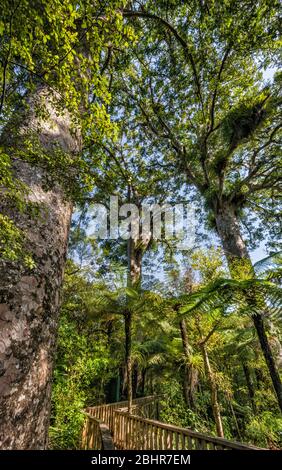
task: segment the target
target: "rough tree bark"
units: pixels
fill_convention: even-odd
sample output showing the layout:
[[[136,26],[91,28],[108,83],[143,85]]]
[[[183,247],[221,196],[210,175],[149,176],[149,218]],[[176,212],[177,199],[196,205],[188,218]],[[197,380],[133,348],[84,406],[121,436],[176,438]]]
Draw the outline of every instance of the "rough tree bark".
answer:
[[[187,406],[194,410],[195,407],[195,393],[197,389],[198,381],[198,371],[192,366],[190,359],[190,354],[188,338],[186,320],[182,319],[179,324],[180,328],[183,349],[185,360],[184,375],[183,386],[184,392],[184,396]]]
[[[128,411],[130,414],[132,411],[133,390],[132,385],[132,316],[132,312],[129,308],[128,310],[126,310],[124,315],[125,329],[125,357],[127,373],[127,389]],[[141,273],[141,267],[142,257],[136,251],[135,246],[135,242],[130,238],[128,241],[128,287],[136,288],[140,285]]]
[[[236,214],[235,208],[231,205],[223,205],[219,208],[216,208],[215,213],[216,225],[218,234],[221,240],[224,251],[230,268],[231,275],[232,277],[232,267],[235,259],[246,259],[251,264],[250,258],[240,230],[240,226]],[[269,371],[280,409],[282,412],[282,385],[278,370],[273,356],[267,335],[263,317],[260,313],[252,316],[252,318],[259,340],[262,351]]]
[[[130,311],[126,311],[124,316],[125,324],[125,355],[127,378],[127,394],[128,408],[128,412],[131,413],[132,411],[133,390],[132,387],[132,314]]]
[[[138,389],[139,379],[139,368],[137,363],[135,362],[133,365],[132,383],[133,393],[133,397],[134,399],[137,398]]]
[[[147,373],[147,369],[145,367],[143,370],[142,368],[141,379],[141,385],[140,390],[141,396],[144,396],[145,392],[145,386]]]
[[[254,399],[255,394],[253,382],[251,376],[251,372],[249,367],[247,364],[243,362],[242,365],[246,381],[248,392],[249,397],[253,411],[256,413],[256,407]]]
[[[219,402],[218,401],[217,386],[215,381],[214,376],[210,363],[207,348],[205,343],[200,344],[203,357],[205,368],[209,383],[211,392],[211,403],[214,417],[216,426],[217,435],[220,437],[224,437],[223,427],[221,418]]]
[[[128,273],[127,286],[139,290],[141,287],[142,263],[143,255],[149,244],[150,240],[145,240],[133,239],[131,236],[128,240],[127,247]],[[133,396],[132,383],[132,330],[133,312],[128,309],[125,313],[124,317],[125,323],[125,340],[126,360],[127,378],[128,412],[132,413],[132,400]],[[131,189],[129,185],[128,190],[128,202],[131,203]]]
[[[4,260],[0,260],[0,324],[1,328],[0,351],[0,449],[43,449],[47,447],[52,371],[56,340],[60,291],[67,247],[68,234],[72,211],[71,203],[65,200],[62,189],[57,185],[47,192],[43,188],[47,175],[45,171],[18,159],[14,164],[15,176],[29,187],[30,192],[26,199],[39,205],[39,212],[36,218],[16,211],[1,201],[0,210],[13,218],[26,234],[26,247],[33,257],[36,265],[32,270]],[[70,133],[70,116],[66,113],[60,115],[55,109],[47,91],[43,88],[37,90],[36,98],[30,98],[30,111],[22,116],[20,134],[22,138],[27,131],[35,130],[44,150],[48,152],[54,144],[61,147],[65,152],[76,152],[79,147],[79,138]],[[20,144],[13,134],[12,129],[7,129],[2,136],[1,143],[12,148]],[[41,99],[50,116],[43,122],[34,111],[35,99]]]

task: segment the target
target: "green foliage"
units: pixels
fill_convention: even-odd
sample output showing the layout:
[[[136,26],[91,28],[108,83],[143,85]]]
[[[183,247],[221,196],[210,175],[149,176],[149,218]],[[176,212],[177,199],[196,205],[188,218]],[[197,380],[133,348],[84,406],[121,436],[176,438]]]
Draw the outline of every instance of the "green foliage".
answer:
[[[175,188],[180,184],[193,187],[196,192],[185,189],[185,199],[201,201],[205,208],[205,221],[209,221],[212,228],[216,228],[217,213],[225,207],[235,211],[236,218],[243,220],[250,234],[251,242],[255,244],[269,233],[269,243],[275,243],[279,238],[279,223],[274,215],[279,199],[279,180],[281,121],[279,106],[281,91],[278,73],[268,84],[263,80],[262,71],[269,67],[276,70],[278,52],[280,44],[277,11],[280,2],[263,0],[257,2],[241,1],[212,2],[208,5],[195,0],[188,4],[178,1],[164,7],[163,3],[148,1],[141,7],[134,3],[134,13],[128,13],[128,17],[138,34],[142,34],[142,40],[135,43],[132,49],[132,55],[123,56],[122,71],[116,70],[114,83],[117,99],[113,98],[113,116],[120,116],[126,130],[126,140],[136,148],[142,147],[143,161],[160,173],[164,167],[176,180]]]
[[[59,332],[59,340],[57,358],[57,367],[55,371],[52,398],[52,409],[50,433],[50,445],[52,448],[65,449],[72,449],[79,448],[82,426],[84,419],[82,411],[89,403],[99,400],[101,391],[98,386],[101,376],[106,381],[109,373],[108,370],[110,363],[110,359],[108,351],[101,341],[97,342],[94,338],[90,341],[87,332],[86,327],[83,332],[79,332],[78,325],[65,314],[61,318]]]
[[[53,146],[44,151],[38,139],[38,130],[26,132],[25,139],[20,131],[23,123],[23,114],[27,112],[30,106],[29,97],[37,96],[39,89],[45,89],[48,99],[58,114],[67,112],[71,121],[71,132],[79,134],[86,147],[91,143],[101,141],[108,135],[114,136],[117,130],[110,119],[106,109],[111,97],[109,89],[109,75],[105,73],[107,66],[111,67],[115,59],[111,49],[125,46],[125,39],[134,40],[132,29],[122,23],[119,9],[125,2],[112,0],[101,3],[97,1],[55,1],[51,3],[45,0],[32,2],[25,0],[19,2],[4,0],[1,4],[0,39],[0,124],[1,134],[0,185],[5,194],[18,209],[20,203],[22,212],[27,204],[28,187],[20,194],[16,194],[15,187],[24,186],[14,178],[10,163],[16,158],[27,161],[34,167],[43,167],[47,176],[44,183],[45,191],[59,183],[67,196],[78,202],[82,200],[93,188],[93,162],[86,151],[78,155],[68,155],[59,148],[54,140]],[[12,230],[13,222],[5,218],[5,223],[1,219],[1,243],[12,241]],[[48,122],[48,112],[45,100],[36,105],[37,118]],[[11,243],[5,249],[1,249],[3,256],[15,259],[18,249],[11,250]],[[14,245],[19,247],[19,226],[14,226]],[[113,56],[107,65],[107,54]]]
[[[4,215],[0,214],[0,254],[1,258],[11,261],[20,260],[26,267],[30,268],[34,268],[34,262],[31,256],[27,253],[23,253],[22,238],[22,233],[16,226],[11,219]]]
[[[168,382],[162,383],[161,392],[165,394],[165,396],[161,402],[161,412],[160,417],[161,421],[178,426],[192,429],[198,432],[210,432],[211,422],[208,422],[205,416],[201,414],[200,409],[208,405],[207,400],[207,396],[201,398],[201,405],[197,411],[194,411],[188,408],[184,400],[180,384],[176,379],[172,379]]]
[[[125,308],[130,308],[133,314],[132,337],[132,364],[137,396],[162,392],[161,420],[169,423],[212,435],[216,434],[211,402],[210,386],[205,370],[201,347],[201,340],[212,332],[207,343],[207,350],[217,388],[225,437],[262,446],[279,446],[279,418],[275,411],[277,407],[266,367],[248,315],[241,315],[239,297],[235,297],[233,315],[228,311],[228,303],[224,301],[226,309],[216,307],[210,302],[204,312],[200,303],[195,312],[185,312],[190,355],[189,359],[184,355],[179,326],[179,309],[181,304],[186,306],[189,295],[193,300],[200,286],[202,296],[211,278],[220,290],[221,276],[225,271],[221,251],[213,248],[209,251],[199,250],[192,255],[191,262],[193,269],[182,275],[174,269],[171,276],[176,287],[175,297],[171,299],[153,291],[138,291],[122,287],[124,280],[117,275],[115,279],[116,290],[112,289],[113,271],[109,277],[103,275],[103,281],[97,272],[87,264],[80,268],[72,261],[68,261],[64,290],[64,300],[59,335],[59,342],[52,398],[52,419],[50,432],[51,446],[55,448],[78,448],[83,419],[81,408],[116,399],[125,399],[127,382],[124,372],[124,330],[123,315]],[[191,365],[198,373],[199,384],[195,392],[195,408],[188,407],[183,395],[183,384],[185,365]],[[248,364],[254,389],[253,409],[242,364]],[[264,265],[264,275],[269,275],[275,262],[279,257],[272,255],[272,259],[260,263],[261,274]],[[253,281],[245,270],[243,280],[233,281],[239,290],[242,283]],[[117,393],[116,377],[122,372],[121,383]],[[192,282],[194,292],[188,295],[186,290]],[[270,409],[274,422],[267,418]],[[270,439],[265,438],[268,430]],[[264,415],[263,422],[258,418]],[[257,375],[261,376],[256,384]],[[193,281],[193,274],[198,282]],[[144,373],[143,386],[141,379]]]
[[[241,103],[227,114],[222,123],[221,127],[224,138],[233,150],[241,143],[247,140],[262,123],[265,118],[266,120],[266,112],[265,108],[269,97],[265,92],[255,98],[254,102],[250,100]]]
[[[107,319],[91,319],[91,314],[98,298],[99,284],[93,284],[87,280],[88,273],[80,273],[75,264],[69,261],[67,268],[64,289],[64,299],[60,321],[57,356],[52,396],[52,405],[50,435],[50,447],[61,449],[67,448],[72,449],[79,448],[82,424],[84,420],[82,410],[87,406],[105,400],[105,388],[110,379],[115,376],[118,363],[118,357],[113,358],[112,353],[105,338],[107,333],[106,329]]]
[[[265,411],[259,415],[261,416],[252,417],[246,425],[246,437],[252,442],[256,445],[273,449],[277,449],[282,447],[282,417],[275,415],[269,411]]]
[[[275,282],[270,281],[281,278],[281,268],[271,272],[265,273],[266,279],[248,278],[250,275],[249,270],[247,270],[247,279],[244,279],[244,272],[240,264],[241,280],[218,278],[197,292],[190,296],[186,305],[182,307],[181,313],[186,314],[193,311],[206,313],[214,309],[231,307],[231,312],[235,308],[240,313],[245,313],[249,315],[253,315],[267,310],[269,316],[276,317],[281,320],[282,298],[282,294],[281,287]]]
[[[52,449],[78,449],[80,445],[81,435],[84,419],[82,411],[85,406],[86,399],[85,394],[79,387],[77,383],[69,381],[63,383],[59,382],[53,386],[52,399],[53,403],[51,420],[51,424],[49,430],[49,447]]]

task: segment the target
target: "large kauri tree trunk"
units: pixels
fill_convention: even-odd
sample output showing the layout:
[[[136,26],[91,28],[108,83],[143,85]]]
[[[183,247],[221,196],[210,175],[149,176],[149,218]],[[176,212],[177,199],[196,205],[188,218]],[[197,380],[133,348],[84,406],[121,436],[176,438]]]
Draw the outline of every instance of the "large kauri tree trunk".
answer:
[[[19,160],[14,163],[15,176],[29,187],[30,191],[27,199],[38,204],[39,210],[37,217],[20,213],[2,202],[0,206],[0,210],[14,219],[18,226],[22,228],[26,236],[25,247],[33,257],[36,264],[34,268],[29,269],[15,262],[0,260],[0,420],[0,449],[45,449],[47,445],[53,361],[56,343],[60,289],[62,281],[72,209],[71,204],[64,199],[62,188],[57,184],[47,192],[42,189],[48,175],[43,169]],[[48,152],[54,144],[66,152],[73,152],[78,150],[80,140],[70,133],[70,116],[66,113],[61,115],[56,112],[47,91],[43,89],[37,90],[36,99],[41,99],[49,114],[45,121],[36,116],[33,107],[35,100],[30,100],[31,108],[28,113],[22,116],[22,128],[20,134],[23,139],[26,131],[35,130],[43,148]],[[1,142],[12,149],[21,144],[20,140],[13,136],[13,130],[6,129]]]
[[[251,264],[248,252],[240,231],[240,226],[234,209],[231,205],[226,205],[215,211],[215,215],[217,231],[222,243],[223,248],[230,268],[231,276],[234,261],[237,259],[246,259]],[[260,344],[270,375],[280,409],[282,412],[282,384],[269,342],[266,332],[263,316],[257,312],[252,318],[259,340]]]

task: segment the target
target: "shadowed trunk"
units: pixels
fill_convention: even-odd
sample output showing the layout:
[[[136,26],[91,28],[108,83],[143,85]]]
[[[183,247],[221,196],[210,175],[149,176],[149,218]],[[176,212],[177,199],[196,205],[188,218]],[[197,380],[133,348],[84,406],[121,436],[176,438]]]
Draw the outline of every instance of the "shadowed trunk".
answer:
[[[125,357],[127,377],[127,392],[128,408],[128,412],[131,413],[132,411],[133,389],[132,391],[132,360],[131,356],[132,344],[132,315],[129,311],[125,313],[124,317],[125,323]]]
[[[256,408],[254,400],[254,395],[255,395],[253,383],[249,366],[245,363],[243,363],[243,369],[245,377],[248,390],[248,392],[252,408],[254,412],[255,414],[256,412]]]
[[[218,210],[215,213],[217,231],[222,243],[232,276],[232,272],[233,264],[236,259],[244,259],[251,263],[245,244],[241,235],[239,223],[236,216],[235,209],[231,206],[225,206]],[[259,340],[260,344],[270,375],[280,409],[282,412],[282,385],[278,370],[273,356],[267,336],[263,318],[262,315],[257,313],[252,318]]]
[[[135,398],[137,397],[138,381],[138,377],[139,373],[138,369],[138,365],[135,363],[133,367],[132,387],[133,389],[133,398]]]
[[[181,334],[183,350],[185,359],[184,375],[183,382],[184,397],[185,399],[186,405],[192,409],[195,408],[195,394],[197,389],[198,381],[198,372],[191,363],[190,353],[189,346],[187,330],[186,322],[185,319],[181,320],[179,325]]]
[[[257,368],[255,368],[254,373],[255,371],[256,383],[257,389],[260,390],[262,389],[262,384],[263,386],[264,380],[263,375],[261,370]]]
[[[131,237],[129,237],[127,245],[128,273],[127,286],[139,290],[141,286],[141,280],[142,260],[144,251],[147,247],[148,243],[140,246],[138,238],[136,241]],[[128,399],[128,412],[131,413],[132,409],[132,399],[133,397],[132,382],[132,328],[133,312],[129,310],[125,314],[125,325],[126,347],[126,361],[128,388],[127,387]],[[128,202],[131,203],[131,189],[129,185],[128,190]]]
[[[124,315],[125,325],[125,357],[127,373],[127,390],[128,408],[128,412],[131,413],[132,411],[133,387],[132,389],[132,310],[127,310]],[[133,240],[129,238],[128,243],[128,287],[138,288],[140,284],[141,270],[141,265],[142,257],[138,256],[135,250],[135,244]]]
[[[71,204],[64,199],[62,189],[57,185],[47,192],[43,188],[48,176],[44,170],[17,159],[14,163],[14,175],[21,181],[27,185],[30,190],[26,200],[37,204],[39,212],[36,218],[27,213],[23,214],[2,201],[0,207],[1,212],[11,217],[27,236],[25,246],[37,264],[31,270],[15,262],[0,260],[0,317],[1,329],[0,354],[0,449],[43,449],[47,447],[47,437],[49,420],[52,371],[58,323],[59,294],[62,281],[72,209]],[[34,129],[44,150],[48,152],[54,144],[66,152],[72,152],[78,149],[78,141],[70,133],[70,119],[67,114],[57,115],[45,89],[37,89],[36,99],[41,99],[50,116],[44,122],[35,116],[34,107],[35,100],[30,98],[30,113],[22,115],[20,136],[23,140],[25,133]],[[19,136],[15,137],[12,129],[6,128],[0,141],[12,155],[12,149],[21,144]]]
[[[127,377],[127,393],[128,409],[128,413],[132,413],[132,401],[133,397],[132,380],[132,315],[132,310],[127,310],[124,315],[125,341],[125,358]],[[139,277],[141,272],[136,265],[136,261],[134,255],[134,250],[133,243],[132,239],[129,239],[127,245],[128,267],[128,278],[127,283],[128,287],[134,287],[139,281]]]
[[[144,396],[145,392],[145,387],[146,379],[147,369],[145,368],[146,369],[142,369],[141,378],[141,383],[140,392],[142,397]]]

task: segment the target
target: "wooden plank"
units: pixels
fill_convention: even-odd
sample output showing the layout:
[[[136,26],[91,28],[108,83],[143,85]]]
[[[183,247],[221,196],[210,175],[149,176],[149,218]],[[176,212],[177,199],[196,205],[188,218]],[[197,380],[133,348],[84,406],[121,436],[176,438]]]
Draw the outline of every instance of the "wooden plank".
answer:
[[[207,441],[203,440],[202,441],[202,450],[208,450],[207,443]]]
[[[196,450],[201,450],[201,439],[197,438],[196,440],[195,438],[195,444]]]
[[[86,418],[84,422],[83,430],[82,434],[81,443],[81,447],[84,451],[87,447],[86,448],[87,443],[86,441],[87,437],[87,432],[88,418]]]
[[[165,430],[161,428],[159,428],[159,442],[160,450],[163,450],[165,446]]]
[[[137,445],[136,450],[142,450],[142,444],[144,431],[144,427],[145,423],[143,421],[141,417],[137,422],[137,431],[136,433],[138,438],[136,443]]]
[[[99,427],[100,427],[100,431],[102,444],[102,449],[105,450],[114,450],[115,448],[114,444],[110,431],[109,427],[104,424],[100,424]]]
[[[159,431],[160,431],[159,427],[155,425],[154,430],[154,450],[159,450]]]
[[[164,430],[162,430],[163,436],[163,449],[166,450],[167,448],[167,430],[162,429]]]
[[[185,450],[185,436],[182,432],[181,434],[181,449],[184,450]]]
[[[179,434],[180,433],[176,432],[175,437],[175,450],[179,450]]]
[[[126,429],[125,416],[123,415],[121,415],[122,425],[122,439],[121,441],[122,445],[122,449],[126,448],[125,447],[126,433]]]
[[[173,432],[171,429],[168,434],[169,440],[168,438],[169,447],[167,447],[171,450],[173,450]]]
[[[193,450],[193,441],[190,435],[187,436],[188,442],[188,450]]]
[[[136,423],[130,416],[128,419],[128,442],[127,449],[132,450],[135,448],[136,432]]]
[[[214,449],[255,450],[259,450],[260,448],[221,438],[212,436],[160,422],[133,414],[129,418],[126,412],[127,406],[127,402],[119,402],[117,403],[104,405],[93,407],[88,407],[86,415],[91,418],[95,417],[107,424],[112,431],[117,445],[124,447],[128,446],[150,449],[185,449],[192,450],[193,448],[202,449]],[[88,424],[84,425],[82,436],[82,448],[89,448],[92,444],[95,437],[95,446],[101,445],[99,426],[96,430],[94,424],[87,419]],[[145,416],[152,416],[156,403],[156,397],[152,396],[133,400],[133,412]]]
[[[146,450],[147,448],[148,427],[147,423],[144,423],[144,427],[143,430],[144,432],[142,438],[142,449],[140,450]]]
[[[153,450],[154,450],[154,427],[151,423],[150,428],[150,449]]]
[[[125,416],[126,424],[126,436],[125,445],[125,449],[129,449],[130,447],[130,419],[129,415],[127,415]]]

